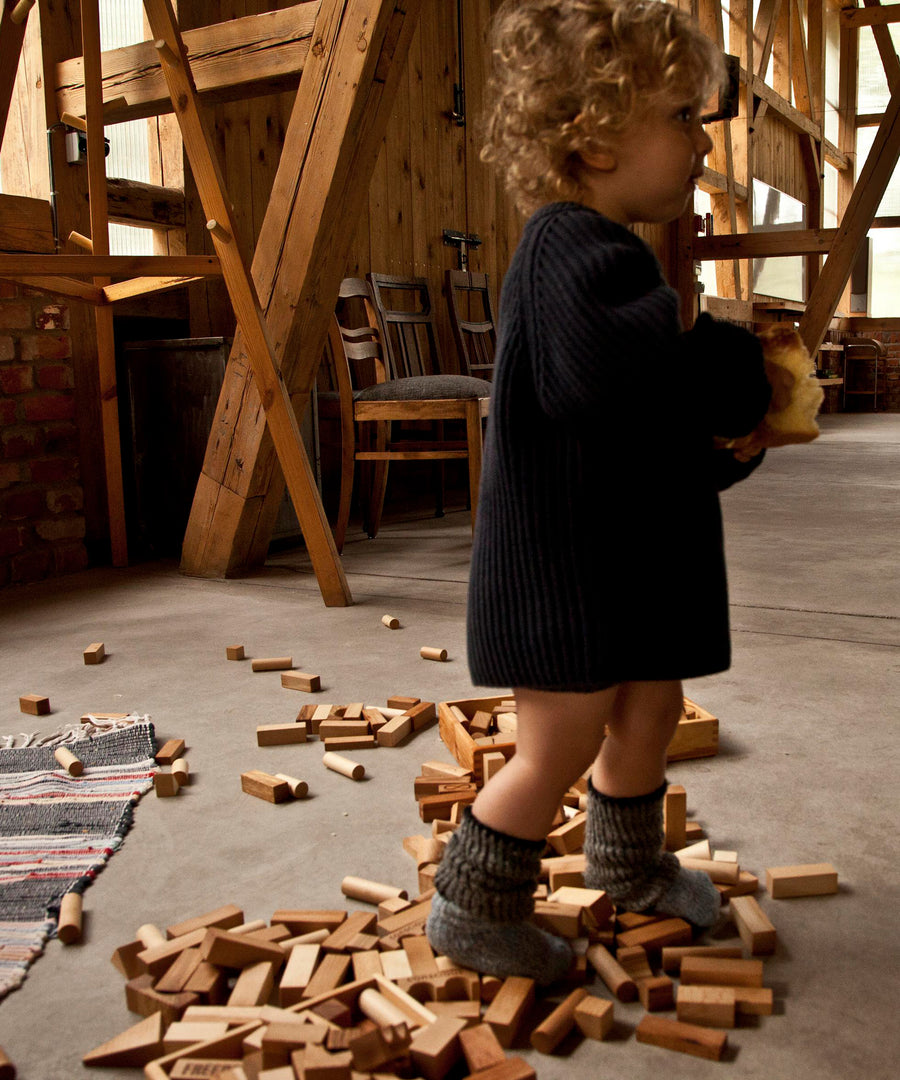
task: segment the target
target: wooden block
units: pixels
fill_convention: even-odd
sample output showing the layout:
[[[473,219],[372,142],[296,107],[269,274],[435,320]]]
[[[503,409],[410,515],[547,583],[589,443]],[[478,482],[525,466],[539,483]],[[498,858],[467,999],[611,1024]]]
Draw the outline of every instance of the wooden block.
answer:
[[[771,1015],[774,1010],[774,997],[773,990],[768,987],[734,987],[737,1013],[741,1015]]]
[[[291,797],[291,790],[287,782],[276,777],[258,770],[251,770],[241,775],[241,781],[242,791],[255,797],[273,803],[287,802]]]
[[[692,926],[685,920],[678,918],[669,918],[617,934],[617,945],[626,948],[639,945],[648,950],[658,950],[664,946],[687,945],[693,940]]]
[[[310,981],[321,956],[321,945],[312,943],[294,946],[290,952],[280,980],[278,992],[279,1004],[285,1007],[293,1005],[300,1001]]]
[[[323,738],[323,745],[326,751],[339,752],[350,750],[375,748],[379,745],[375,734],[364,735]]]
[[[185,991],[195,992],[211,1004],[225,1004],[227,997],[227,971],[205,960],[201,960],[185,985]]]
[[[765,914],[754,896],[748,895],[733,897],[730,901],[731,914],[745,948],[752,956],[772,954],[775,950],[777,941],[776,929]]]
[[[632,1002],[638,997],[637,985],[633,978],[610,952],[607,948],[598,943],[588,947],[586,954],[587,960],[601,978],[609,990],[622,1002]]]
[[[761,987],[763,983],[763,961],[748,959],[734,959],[701,955],[683,957],[681,962],[680,977],[682,985],[696,984],[755,987]]]
[[[739,881],[740,873],[740,866],[736,863],[719,861],[712,859],[706,860],[683,857],[679,859],[682,866],[688,869],[700,870],[706,873],[714,883],[720,883],[728,885],[734,885]]]
[[[307,732],[305,723],[295,723],[273,724],[256,726],[257,746],[267,746],[305,743],[307,739]]]
[[[470,1073],[503,1063],[506,1059],[506,1054],[492,1027],[486,1023],[480,1023],[460,1031],[459,1037],[460,1045]]]
[[[219,967],[236,968],[240,969],[259,962],[268,960],[280,967],[285,959],[284,951],[276,944],[269,944],[254,938],[250,935],[239,934],[210,927],[206,932],[200,944],[201,955],[210,963]]]
[[[418,804],[420,817],[423,822],[431,822],[438,818],[446,819],[450,816],[453,806],[458,803],[469,805],[474,802],[477,794],[477,788],[470,787],[464,791],[453,791],[431,796],[426,796],[419,800]]]
[[[444,961],[452,963],[447,957],[439,957],[434,960],[439,969],[433,974],[414,974],[397,980],[397,987],[409,993],[418,1000],[427,1001],[429,1010],[436,1011],[434,1007],[438,1002],[454,999],[479,1003],[481,994],[481,983],[477,973],[469,969],[452,967],[447,969],[439,965]],[[413,937],[404,937],[403,942],[404,950],[409,942],[418,939]],[[381,953],[383,960],[392,953]],[[411,969],[414,961],[410,959]],[[388,973],[384,970],[383,974],[387,977]]]
[[[282,674],[281,679],[281,684],[284,688],[312,693],[320,692],[321,688],[321,675],[302,672],[287,672]]]
[[[150,946],[139,953],[137,958],[143,970],[154,976],[159,976],[164,972],[183,950],[195,947],[200,945],[206,933],[205,929],[200,928],[179,937]]]
[[[482,756],[483,773],[485,782],[489,781],[505,764],[507,759],[502,753],[497,752],[495,753],[488,753]]]
[[[455,1017],[439,1017],[430,1024],[419,1028],[412,1036],[408,1051],[413,1064],[426,1080],[442,1080],[461,1056],[461,1048],[458,1036],[466,1026],[466,1021]]]
[[[579,813],[563,825],[550,831],[547,836],[547,840],[556,852],[560,855],[566,855],[579,852],[583,846],[586,822],[586,813]]]
[[[586,858],[583,853],[579,854],[542,859],[541,864],[541,876],[547,878],[550,891],[553,892],[565,885],[580,887],[584,886],[583,876],[586,865]]]
[[[668,946],[663,948],[661,952],[661,965],[664,971],[670,974],[679,974],[683,959],[688,956],[700,956],[730,959],[740,959],[743,954],[740,946],[718,946],[690,945],[688,946]]]
[[[448,656],[447,649],[435,647],[424,646],[420,648],[420,656],[425,659],[441,662],[447,661]]]
[[[183,991],[203,959],[197,946],[182,951],[164,973],[160,976],[155,985],[155,989],[161,993],[177,993]]]
[[[272,775],[274,775],[276,779],[281,780],[288,784],[292,797],[296,799],[304,798],[308,793],[308,782],[286,774],[278,773]]]
[[[386,614],[381,617],[382,624],[389,629],[396,629],[400,628],[400,621],[397,617]]]
[[[818,863],[766,868],[766,890],[773,899],[834,894],[838,892],[838,875],[831,863]]]
[[[86,665],[93,665],[101,663],[105,657],[105,647],[103,642],[96,642],[89,645],[83,652],[83,660]]]
[[[734,987],[702,985],[683,985],[678,988],[676,999],[676,1014],[679,1021],[703,1025],[716,1028],[734,1028],[736,1020],[736,992]]]
[[[418,697],[395,694],[387,698],[386,705],[391,708],[398,708],[405,711],[418,704],[422,700]]]
[[[550,1054],[575,1026],[575,1008],[589,993],[583,988],[578,988],[570,993],[540,1024],[533,1029],[530,1038],[531,1045],[541,1053]]]
[[[329,934],[347,918],[347,911],[339,909],[277,909],[271,917],[271,921],[285,926],[295,935],[301,935],[325,929]]]
[[[470,1073],[468,1080],[536,1080],[537,1074],[531,1065],[518,1055],[508,1057],[504,1061],[475,1072]]]
[[[637,979],[638,997],[642,1005],[648,1012],[669,1010],[673,1007],[675,986],[672,979],[665,974]]]
[[[412,733],[412,719],[404,713],[388,721],[379,728],[376,736],[378,745],[390,747],[397,746]]]
[[[140,940],[136,940],[116,948],[110,958],[112,964],[127,980],[134,978],[142,973],[143,969],[137,958],[138,954],[146,947]]]
[[[687,802],[686,789],[681,785],[669,785],[666,791],[664,799],[664,824],[665,848],[669,851],[677,851],[685,846],[687,810]]]
[[[261,961],[242,969],[228,998],[228,1005],[247,1006],[262,1005],[269,1001],[274,987],[277,973],[281,966],[271,961]]]
[[[324,952],[346,952],[350,942],[356,935],[367,932],[374,928],[376,923],[376,913],[368,911],[357,911],[351,913],[339,926],[335,928],[322,944]]]
[[[708,839],[702,839],[688,845],[674,852],[679,861],[683,858],[695,858],[708,860],[712,858],[712,853]]]
[[[234,904],[227,904],[208,912],[176,924],[172,924],[166,928],[166,938],[171,939],[176,938],[200,929],[207,929],[211,928],[228,929],[241,925],[244,921],[244,911]]]
[[[420,701],[406,709],[403,715],[410,719],[413,731],[417,732],[431,725],[437,718],[437,713],[435,703],[428,701]]]
[[[341,890],[344,895],[364,902],[378,904],[387,899],[393,898],[408,899],[408,891],[392,885],[381,883],[359,877],[348,875],[343,878],[341,884]]]
[[[172,994],[159,993],[154,988],[154,976],[148,973],[144,973],[127,981],[125,986],[126,1004],[128,1010],[139,1015],[148,1016],[158,1013],[163,1017],[163,1022],[167,1025],[178,1019],[189,1006],[197,1005],[200,999],[197,993],[188,991]]]
[[[241,1066],[234,1059],[208,1059],[184,1058],[174,1062],[168,1076],[170,1080],[244,1080],[246,1073],[241,1069],[242,1077],[234,1071]],[[266,1077],[265,1080],[276,1080],[276,1078]],[[286,1080],[294,1080],[292,1075]]]
[[[290,669],[293,664],[292,657],[273,657],[271,658],[256,658],[251,661],[251,667],[253,672],[281,670]]]
[[[318,734],[321,739],[339,737],[363,735],[368,736],[370,732],[370,727],[368,722],[364,717],[353,720],[348,720],[344,718],[323,720],[319,726]]]
[[[399,985],[401,981],[410,978],[412,974],[408,956],[402,949],[384,951],[381,955],[382,974],[391,981]]]
[[[45,715],[50,713],[50,702],[48,697],[35,694],[20,695],[19,702],[21,712],[31,715]]]
[[[174,1050],[221,1037],[228,1031],[228,1024],[224,1022],[191,1022],[179,1021],[170,1025],[166,1030],[163,1041],[162,1053],[169,1053]]]
[[[555,902],[579,907],[584,925],[590,928],[600,928],[606,926],[612,918],[614,913],[614,906],[604,891],[573,886],[561,886],[552,892],[548,898],[550,902]]]
[[[536,926],[565,938],[578,938],[582,932],[582,925],[581,918],[582,910],[579,906],[550,901],[536,900],[531,920]]]
[[[231,645],[226,647],[226,658],[233,661],[244,660],[245,654],[244,645],[240,644],[236,645]]]
[[[575,1007],[574,1016],[575,1022],[582,1034],[589,1038],[603,1040],[612,1028],[614,1021],[614,1009],[612,1001],[587,994]]]
[[[147,1017],[81,1057],[83,1064],[90,1066],[110,1066],[139,1068],[165,1053],[163,1042],[164,1023],[162,1013],[156,1012]]]
[[[374,975],[373,980],[373,987],[385,998],[405,1015],[407,1023],[413,1028],[429,1025],[438,1018],[423,1004],[418,1001],[411,995],[391,982],[384,976]]]
[[[388,1025],[377,1027],[369,1021],[370,1027],[359,1026],[350,1039],[348,1048],[351,1053],[354,1067],[362,1073],[369,1072],[388,1062],[403,1056],[409,1047],[410,1039],[408,1028],[405,1023],[394,1026]]]
[[[362,780],[365,776],[365,766],[332,751],[326,751],[323,755],[322,762],[329,769],[356,781]]]
[[[757,876],[745,870],[741,870],[738,881],[732,884],[715,883],[724,904],[735,896],[751,895],[757,892],[759,887],[759,881]]]
[[[726,1033],[701,1026],[657,1016],[645,1015],[635,1030],[637,1041],[711,1060],[721,1060],[727,1045]]]
[[[314,972],[302,994],[303,999],[311,999],[316,998],[333,990],[345,983],[352,962],[348,955],[341,953],[329,953],[324,955]]]
[[[485,710],[477,710],[467,723],[469,733],[474,737],[487,735],[494,729],[495,725],[494,716],[492,712]]]
[[[181,786],[179,779],[173,772],[157,771],[153,777],[153,785],[157,797],[172,797],[177,795]]]
[[[167,765],[172,764],[183,755],[185,748],[185,743],[183,739],[168,739],[157,752],[155,756],[155,760],[158,764]]]
[[[521,1023],[531,1008],[535,998],[535,982],[531,979],[516,976],[512,976],[503,980],[502,985],[484,1015],[484,1021],[492,1027],[501,1045],[507,1049],[511,1046]]]
[[[426,937],[422,936],[410,936],[404,939],[402,945],[403,951],[408,958],[411,976],[425,976],[436,975],[438,971],[434,953]]]
[[[82,775],[84,771],[84,763],[70,750],[64,746],[58,746],[54,751],[54,756],[56,760],[60,765],[70,776],[77,777]]]
[[[370,950],[353,952],[351,956],[353,971],[353,979],[358,980],[370,978],[376,974],[384,974],[381,959],[382,954],[375,948]]]

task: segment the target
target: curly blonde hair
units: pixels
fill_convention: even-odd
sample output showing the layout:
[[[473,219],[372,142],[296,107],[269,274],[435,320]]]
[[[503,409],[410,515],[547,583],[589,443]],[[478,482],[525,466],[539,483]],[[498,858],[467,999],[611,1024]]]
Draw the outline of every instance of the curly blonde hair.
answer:
[[[577,198],[582,190],[578,178],[581,153],[604,149],[640,109],[656,99],[703,100],[725,81],[722,54],[686,13],[661,0],[504,0],[495,18],[493,30],[494,71],[491,81],[491,110],[486,119],[486,142],[480,157],[503,171],[507,188],[521,209],[530,210],[550,200]]]

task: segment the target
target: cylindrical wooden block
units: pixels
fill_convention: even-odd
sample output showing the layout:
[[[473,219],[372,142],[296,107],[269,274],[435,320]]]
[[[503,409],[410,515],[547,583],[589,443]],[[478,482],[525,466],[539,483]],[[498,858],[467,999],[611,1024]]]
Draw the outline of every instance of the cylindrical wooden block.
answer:
[[[354,876],[345,876],[342,881],[341,888],[344,895],[365,902],[377,904],[386,899],[397,897],[408,900],[408,892],[397,887]]]
[[[700,870],[708,874],[713,882],[723,884],[737,884],[740,878],[740,864],[711,859],[711,860],[688,858],[683,858],[679,860],[683,868]]]
[[[400,625],[399,619],[386,613],[381,620],[386,627],[390,629],[397,629]]]
[[[327,768],[337,772],[354,780],[361,780],[365,775],[365,768],[363,765],[332,751],[326,751],[323,756],[323,762]]]
[[[268,926],[267,922],[263,919],[257,919],[248,921],[230,929],[229,932],[236,934],[245,934],[264,929]]]
[[[325,928],[321,928],[295,937],[278,942],[279,946],[288,953],[294,945],[304,944],[315,944],[320,943],[330,936],[331,930]]]
[[[599,975],[610,991],[622,1002],[634,1001],[637,997],[637,986],[631,977],[606,948],[601,944],[595,944],[588,948],[586,954],[588,961]]]
[[[573,1028],[575,1023],[574,1015],[576,1006],[587,996],[588,991],[582,987],[571,992],[565,999],[543,1022],[533,1029],[530,1038],[531,1045],[541,1053],[549,1054]]]
[[[447,660],[447,649],[423,646],[420,650],[420,655],[422,658],[442,662]]]
[[[251,667],[254,672],[262,671],[283,670],[289,669],[293,666],[292,657],[278,657],[274,658],[259,658],[251,660]]]
[[[74,777],[81,776],[84,770],[83,762],[71,751],[67,747],[59,746],[54,751],[54,756],[58,763],[66,770],[69,775]]]
[[[57,930],[57,935],[62,944],[69,944],[79,941],[82,935],[83,894],[70,891],[63,896],[60,907]]]
[[[16,1069],[10,1058],[6,1054],[2,1047],[0,1047],[0,1080],[16,1080]]]
[[[308,792],[308,783],[297,778],[284,774],[279,773],[274,775],[279,779],[283,780],[288,783],[294,798],[301,798],[306,796]]]
[[[165,944],[167,939],[164,933],[157,927],[153,924],[143,924],[136,932],[136,938],[143,944],[145,948],[151,948],[155,946]]]
[[[380,1026],[389,1026],[409,1023],[409,1018],[406,1014],[376,990],[368,987],[360,993],[358,1000],[358,1007],[363,1014]]]
[[[172,773],[176,778],[178,784],[182,786],[190,783],[190,773],[188,761],[183,758],[179,758],[173,761],[171,768]]]

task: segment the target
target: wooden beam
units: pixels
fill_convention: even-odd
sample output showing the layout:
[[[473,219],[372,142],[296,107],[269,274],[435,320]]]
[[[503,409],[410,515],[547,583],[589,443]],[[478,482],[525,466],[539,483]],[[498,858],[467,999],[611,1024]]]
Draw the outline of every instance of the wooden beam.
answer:
[[[776,230],[758,231],[731,235],[725,234],[708,237],[696,237],[693,244],[692,253],[694,259],[704,261],[732,258],[746,259],[798,255],[827,255],[837,234],[838,229]]]
[[[195,83],[205,103],[232,100],[296,88],[308,53],[320,0],[308,0],[283,10],[248,16],[183,33]],[[173,110],[154,45],[150,41],[105,52],[102,57],[105,123],[114,123],[158,115]],[[84,89],[82,57],[60,63],[56,70],[57,110],[80,116],[84,115]]]
[[[60,254],[56,255],[8,254],[0,253],[0,275],[22,277],[58,274],[74,276],[155,276],[160,277],[183,276],[217,276],[222,273],[218,258],[213,255],[188,255],[180,256]]]
[[[27,10],[23,20],[12,19],[13,7],[3,2],[0,12],[0,145],[2,143],[15,85],[18,68],[27,25]]]
[[[842,25],[856,29],[866,26],[882,26],[892,23],[900,22],[900,4],[892,4],[890,5],[882,5],[865,8],[843,8],[840,12],[840,21]]]
[[[10,275],[0,274],[3,280],[19,283],[31,288],[39,289],[50,293],[93,304],[106,303],[103,291],[100,287],[71,278],[51,276],[41,277],[18,277]]]
[[[252,272],[278,361],[299,415],[305,408],[325,343],[341,279],[345,274],[359,212],[363,206],[422,0],[324,0],[314,42],[301,79],[269,205],[254,253]],[[258,389],[249,372],[240,333],[236,335],[184,541],[182,570],[203,576],[232,576],[265,557],[282,491],[271,441],[261,420]]]
[[[898,60],[892,37],[887,25],[879,23],[873,26],[873,33],[887,80],[890,92],[893,94],[900,85],[900,60]],[[865,0],[868,9],[874,11],[880,10],[879,0]]]
[[[122,178],[107,178],[107,197],[110,222],[140,227],[145,226],[168,229],[185,228],[185,198],[184,191]]]
[[[0,251],[8,252],[12,251],[49,253],[55,251],[50,203],[46,200],[21,196],[0,194]]]
[[[157,42],[169,91],[180,126],[186,151],[198,189],[252,371],[259,388],[268,428],[282,468],[326,606],[344,606],[353,602],[315,482],[285,383],[279,370],[249,269],[245,266],[237,240],[235,220],[213,146],[202,122],[185,49],[169,0],[144,0],[146,13]]]
[[[117,303],[153,293],[163,292],[182,287],[202,279],[198,277],[170,277],[166,278],[152,277],[140,277],[121,282],[107,285],[102,289],[103,303]]]
[[[830,249],[828,258],[807,303],[806,311],[800,322],[799,331],[810,354],[814,355],[821,343],[837,308],[840,297],[893,173],[900,155],[900,89],[894,91],[868,157],[860,173],[845,214]]]

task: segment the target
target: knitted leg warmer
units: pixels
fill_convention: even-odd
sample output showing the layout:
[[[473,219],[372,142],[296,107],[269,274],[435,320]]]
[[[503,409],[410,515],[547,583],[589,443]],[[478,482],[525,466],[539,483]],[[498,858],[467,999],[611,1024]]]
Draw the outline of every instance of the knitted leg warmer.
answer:
[[[626,910],[641,911],[653,908],[658,912],[683,918],[700,927],[712,926],[718,918],[721,902],[718,892],[707,875],[701,871],[683,869],[674,854],[663,851],[663,801],[667,784],[644,796],[618,798],[602,795],[590,782],[584,850],[587,860],[585,883],[588,888],[603,889],[617,906]]]
[[[436,891],[425,930],[432,947],[463,966],[500,977],[525,976],[543,984],[553,983],[567,972],[572,962],[572,951],[566,940],[545,932],[528,921],[534,909],[533,893],[538,879],[544,842],[516,838],[485,826],[467,809],[461,824],[452,837],[435,876]]]

